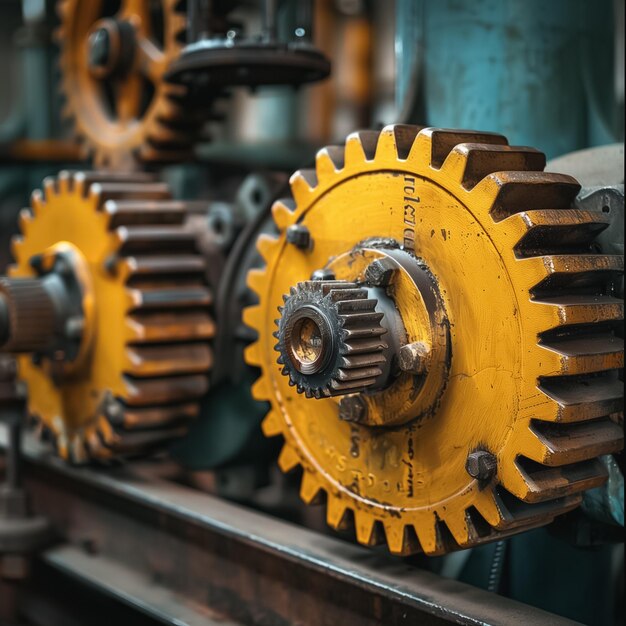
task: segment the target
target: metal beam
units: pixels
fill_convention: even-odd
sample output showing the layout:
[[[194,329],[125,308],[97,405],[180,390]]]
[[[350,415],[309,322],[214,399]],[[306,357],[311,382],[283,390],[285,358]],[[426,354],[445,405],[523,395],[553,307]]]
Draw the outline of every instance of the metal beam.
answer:
[[[407,565],[406,561],[309,530],[208,495],[163,478],[163,466],[157,463],[98,470],[69,468],[28,442],[25,463],[25,483],[36,511],[47,516],[55,526],[61,543],[40,555],[46,565],[163,624],[190,624],[219,622],[285,626],[290,624],[326,626],[357,623],[366,626],[396,624],[568,624],[574,623],[546,612]]]

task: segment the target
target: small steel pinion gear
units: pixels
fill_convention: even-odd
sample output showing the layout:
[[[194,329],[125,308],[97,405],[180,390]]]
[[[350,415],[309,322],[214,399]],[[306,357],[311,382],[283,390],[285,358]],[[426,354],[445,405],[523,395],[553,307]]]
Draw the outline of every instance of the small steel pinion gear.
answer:
[[[386,362],[382,351],[388,347],[380,337],[387,331],[380,323],[383,313],[375,311],[377,299],[368,297],[368,291],[353,283],[333,280],[316,280],[299,283],[284,299],[284,306],[279,308],[281,316],[276,322],[279,328],[273,335],[279,340],[275,348],[279,352],[278,363],[284,366],[283,373],[289,376],[290,384],[295,385],[298,392],[314,398],[328,397],[372,386],[383,373],[382,365]]]
[[[184,434],[188,423],[199,413],[199,399],[207,392],[212,353],[209,341],[215,333],[209,310],[212,295],[206,283],[206,262],[196,249],[194,234],[185,229],[186,204],[172,200],[167,186],[146,174],[66,173],[44,180],[44,191],[33,193],[31,210],[25,209],[20,216],[21,236],[13,240],[15,263],[9,270],[10,277],[0,278],[0,349],[18,354],[20,378],[28,384],[28,410],[39,422],[41,431],[52,434],[60,456],[75,462],[147,453]]]
[[[244,319],[259,335],[245,356],[263,372],[252,390],[256,398],[272,403],[262,428],[267,435],[285,438],[278,465],[285,471],[302,467],[301,497],[309,503],[326,493],[328,523],[335,528],[353,525],[358,541],[368,546],[385,539],[392,552],[438,554],[494,540],[544,524],[581,503],[582,492],[605,482],[606,473],[598,457],[622,449],[623,341],[619,332],[624,306],[612,288],[623,269],[623,257],[597,253],[593,240],[610,223],[606,214],[571,208],[580,186],[569,176],[543,172],[545,155],[531,148],[511,146],[498,134],[391,125],[381,131],[350,134],[344,146],[320,150],[315,169],[296,172],[290,181],[294,198],[277,202],[272,209],[279,237],[262,236],[257,244],[267,266],[248,272],[248,283],[260,302],[246,310]],[[276,312],[291,289],[316,272],[367,290],[382,317],[375,323],[385,328],[382,373],[371,386],[367,377],[341,395],[312,400],[294,388],[290,370],[277,361],[274,336]],[[312,359],[328,350],[327,337],[311,325],[300,332],[312,345]],[[285,302],[278,325],[281,329],[292,309]],[[289,345],[284,339],[278,343],[283,355]]]
[[[141,161],[177,161],[186,156],[200,123],[193,116],[183,111],[184,87],[167,83],[163,77],[170,64],[178,55],[182,47],[181,37],[185,29],[185,15],[178,10],[179,0],[121,0],[115,12],[108,10],[112,4],[101,0],[59,0],[57,7],[61,23],[56,35],[60,46],[61,87],[66,99],[65,114],[74,121],[76,132],[98,167],[121,168],[130,166],[135,158]]]

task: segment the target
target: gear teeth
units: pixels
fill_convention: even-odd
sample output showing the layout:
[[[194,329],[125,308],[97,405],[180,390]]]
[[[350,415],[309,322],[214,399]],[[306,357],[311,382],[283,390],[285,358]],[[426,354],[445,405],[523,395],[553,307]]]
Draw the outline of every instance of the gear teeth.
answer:
[[[345,167],[351,169],[360,167],[367,161],[371,161],[374,159],[379,136],[379,132],[366,130],[355,132],[349,135],[346,141],[345,148]]]
[[[471,192],[476,198],[486,197],[495,198],[488,211],[495,222],[499,222],[513,214],[532,209],[569,209],[580,190],[580,186],[576,180],[570,176],[543,172],[539,175],[532,172],[508,172],[501,171],[491,174],[475,185]]]
[[[590,252],[591,245],[597,236],[607,228],[610,223],[609,216],[600,212],[584,211],[575,209],[565,210],[536,209],[514,214],[507,218],[502,226],[512,231],[514,238],[518,240],[515,249],[515,253],[518,258],[552,255],[566,254],[573,249],[582,253]]]
[[[527,442],[528,446],[525,450],[525,455],[532,460],[544,465],[553,466],[562,466],[588,460],[603,455],[619,451],[623,446],[623,429],[609,419],[580,422],[565,424],[556,424],[535,420],[531,427],[531,433],[535,436]]]
[[[586,374],[608,370],[623,368],[624,364],[624,340],[609,333],[595,332],[597,333],[586,333],[580,336],[573,334],[542,341],[540,345],[545,349],[541,357],[546,375],[575,375]]]
[[[244,355],[246,363],[253,366],[260,367],[262,362],[260,342],[256,341],[246,347],[244,351]]]
[[[440,169],[449,155],[457,145],[467,143],[497,145],[507,146],[509,141],[503,136],[495,133],[445,129],[439,128],[426,128],[421,130],[418,136],[418,142],[419,153],[427,154],[430,158],[430,166],[436,169]]]
[[[391,521],[383,521],[384,529],[388,547],[391,553],[401,556],[407,556],[422,551],[422,546],[413,526],[405,525]]]
[[[272,216],[279,232],[283,232],[290,226],[295,223],[296,219],[293,208],[282,199],[275,202],[272,207]]]
[[[536,149],[525,147],[514,147],[506,145],[494,145],[474,143],[457,144],[447,157],[442,166],[445,171],[462,185],[466,190],[470,190],[486,176],[495,172],[510,170],[521,171],[542,171],[546,163],[545,155]]]
[[[300,459],[296,451],[289,443],[285,443],[282,448],[278,458],[278,464],[281,470],[285,473],[287,473],[293,470],[300,465]]]
[[[257,249],[266,264],[270,264],[274,259],[278,251],[279,244],[279,240],[275,237],[263,234],[257,238]]]
[[[326,519],[329,526],[336,530],[349,530],[352,528],[354,521],[354,515],[341,498],[334,495],[328,494],[327,501]]]
[[[167,376],[173,371],[182,374],[202,373],[209,370],[213,364],[213,355],[207,344],[181,344],[180,345],[158,346],[135,346],[127,348],[125,371],[129,374],[136,377],[144,377]]]
[[[316,171],[318,180],[323,182],[329,180],[341,170],[344,168],[344,150],[343,146],[327,146],[318,151],[316,157]]]
[[[127,343],[142,344],[161,343],[177,339],[194,341],[211,339],[215,334],[215,324],[206,314],[194,312],[163,313],[159,312],[155,313],[139,312],[126,318],[127,334]]]
[[[258,296],[262,294],[265,283],[265,274],[262,270],[254,269],[249,272],[248,273],[246,281],[247,286]]]
[[[323,500],[324,492],[318,479],[315,474],[309,471],[304,471],[302,477],[300,492],[301,499],[307,504],[320,504]]]
[[[291,176],[289,181],[292,193],[297,206],[302,207],[307,207],[315,194],[315,190],[318,184],[317,177],[314,170],[298,170]]]
[[[11,250],[11,254],[13,258],[16,262],[20,264],[24,262],[23,256],[24,244],[23,238],[20,236],[14,236],[11,240],[10,246]],[[13,276],[13,272],[11,268],[13,268],[16,266],[11,266],[8,273]]]
[[[30,210],[25,208],[20,211],[18,218],[18,226],[21,232],[24,236],[28,236],[28,233],[33,220],[33,216]]]
[[[382,522],[376,520],[366,512],[357,510],[355,512],[355,526],[357,541],[362,544],[371,547],[379,545],[385,542],[385,531]]]
[[[624,257],[617,255],[606,255],[581,254],[577,255],[550,255],[523,259],[519,261],[524,267],[525,275],[533,278],[530,288],[531,295],[535,298],[539,298],[556,294],[575,293],[593,287],[604,292],[605,286],[612,277],[624,272]]]
[[[538,298],[532,300],[542,310],[537,312],[537,316],[545,320],[544,327],[550,329],[564,325],[575,325],[603,323],[614,321],[620,321],[624,319],[624,301],[611,296],[599,295],[570,295]]]
[[[411,125],[395,124],[383,128],[378,139],[375,158],[376,161],[388,159],[390,155],[394,159],[404,161],[408,158],[417,136],[423,127]]]
[[[43,192],[45,200],[48,203],[56,197],[58,193],[57,182],[54,177],[49,176],[44,179],[42,184],[43,188]]]
[[[260,324],[262,320],[262,308],[258,305],[247,307],[243,312],[243,320],[245,324],[251,327],[258,327],[257,324]]]
[[[44,210],[46,205],[44,197],[41,190],[36,189],[31,194],[31,209],[34,215],[37,216],[41,215]]]
[[[467,522],[466,513],[463,509],[457,511],[448,513],[445,518],[445,524],[450,534],[449,544],[455,544],[452,546],[445,546],[454,549],[470,544],[470,529]]]
[[[547,397],[540,404],[533,400],[532,414],[541,421],[550,421],[560,423],[568,423],[591,420],[610,415],[623,415],[623,383],[619,379],[616,372],[606,372],[601,374],[583,377],[570,377],[566,376],[548,377],[541,379],[539,389]]]
[[[208,382],[206,376],[202,375],[188,375],[179,377],[171,376],[165,382],[162,378],[148,379],[142,379],[125,376],[124,380],[126,389],[125,402],[132,407],[139,407],[160,404],[187,402],[191,399],[198,399],[208,391]]]
[[[258,400],[263,400],[270,401],[272,394],[267,382],[264,378],[260,377],[254,384],[252,388],[252,393],[254,398]]]
[[[270,410],[265,417],[262,423],[263,434],[268,437],[272,437],[280,435],[282,433],[281,420],[280,415],[275,412],[274,410]]]
[[[274,349],[281,353],[280,363],[285,365],[282,371],[296,386],[298,392],[316,398],[338,395],[372,386],[383,371],[381,365],[385,360],[382,350],[386,349],[386,343],[376,339],[388,331],[381,325],[383,314],[375,311],[377,300],[368,298],[366,289],[358,287],[355,283],[333,280],[299,282],[286,301],[280,319],[275,321],[278,327],[278,342]],[[334,321],[333,325],[342,339],[333,360],[322,372],[318,372],[319,380],[313,383],[293,366],[287,354],[288,349],[284,343],[291,317],[302,305],[321,306]],[[368,353],[364,347],[370,348]]]
[[[520,456],[515,463],[518,474],[518,480],[510,482],[511,491],[524,502],[535,503],[548,501],[579,493],[602,485],[606,481],[608,474],[603,464],[596,458],[574,464],[555,467],[551,467],[539,464]]]

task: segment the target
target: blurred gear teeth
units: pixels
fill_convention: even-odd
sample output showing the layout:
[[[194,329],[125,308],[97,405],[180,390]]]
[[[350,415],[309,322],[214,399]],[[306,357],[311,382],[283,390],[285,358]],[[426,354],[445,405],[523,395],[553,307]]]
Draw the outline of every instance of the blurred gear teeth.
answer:
[[[580,185],[569,176],[543,172],[545,155],[530,148],[509,146],[505,138],[494,134],[397,125],[350,134],[343,147],[332,146],[318,152],[315,170],[296,172],[291,179],[293,199],[277,201],[272,212],[281,236],[260,238],[258,247],[267,267],[250,273],[247,281],[260,303],[244,312],[244,321],[258,333],[258,340],[247,348],[246,361],[262,370],[253,395],[272,404],[262,428],[267,436],[283,435],[285,443],[278,463],[283,471],[303,467],[301,495],[306,502],[316,502],[325,492],[329,524],[336,528],[353,525],[358,542],[371,546],[384,536],[391,552],[439,554],[492,541],[544,524],[579,505],[583,492],[604,483],[607,475],[597,457],[622,449],[623,341],[618,330],[623,318],[623,301],[615,298],[610,286],[623,271],[623,257],[595,253],[594,238],[610,224],[607,215],[571,209]],[[348,252],[356,268],[371,241],[393,240],[427,266],[437,282],[450,323],[451,357],[444,390],[433,412],[391,429],[339,420],[337,402],[324,390],[314,405],[287,364],[276,360],[276,310],[283,312],[308,275]],[[404,401],[392,396],[400,381],[386,389],[361,395],[371,415],[381,417],[389,403]],[[485,452],[495,459],[495,470],[484,478],[473,477],[467,468],[468,455]],[[305,224],[315,245],[305,251],[287,243],[286,232],[292,224]],[[355,268],[336,277],[349,283],[357,280]],[[402,291],[393,294],[398,308],[404,306]]]
[[[29,412],[40,422],[40,432],[51,433],[61,457],[77,463],[148,453],[185,433],[188,423],[198,415],[200,399],[208,388],[208,374],[213,357],[209,342],[214,334],[214,324],[208,312],[213,295],[205,282],[206,263],[195,247],[195,237],[185,229],[186,203],[172,200],[168,187],[143,173],[65,172],[44,181],[44,191],[32,194],[32,214],[27,227],[13,242],[15,263],[10,269],[11,277],[28,278],[36,275],[29,260],[61,242],[72,247],[85,261],[93,291],[89,305],[96,311],[88,328],[91,339],[90,350],[77,371],[54,381],[46,360],[36,365],[28,354],[18,357],[20,374],[29,389]]]
[[[87,41],[95,25],[106,17],[102,11],[102,3],[79,0],[62,0],[56,3],[61,25],[54,34],[60,48],[61,91],[66,101],[62,110],[63,117],[72,120],[77,138],[98,167],[121,169],[132,167],[135,159],[145,162],[176,162],[190,157],[192,144],[201,127],[202,119],[184,108],[185,87],[165,83],[164,76],[168,67],[182,49],[181,34],[185,29],[185,15],[180,10],[178,0],[159,0],[163,33],[157,37],[160,26],[150,14],[150,3],[122,3],[119,12],[108,20],[133,25],[134,52],[127,64],[130,68],[117,75],[103,79],[93,76],[88,63]],[[145,102],[145,93],[152,93],[150,100]],[[152,92],[147,91],[146,82],[150,83]]]

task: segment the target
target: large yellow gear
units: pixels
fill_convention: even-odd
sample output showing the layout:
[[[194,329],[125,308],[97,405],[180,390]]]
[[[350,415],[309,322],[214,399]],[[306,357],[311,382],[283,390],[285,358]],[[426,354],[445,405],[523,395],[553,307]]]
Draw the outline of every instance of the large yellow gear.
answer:
[[[82,141],[98,167],[127,169],[136,157],[142,161],[179,161],[191,143],[198,127],[184,111],[181,100],[186,92],[185,88],[165,82],[164,75],[171,62],[177,58],[182,48],[181,38],[186,26],[185,14],[178,10],[179,0],[161,0],[153,4],[147,0],[122,0],[116,13],[108,15],[105,0],[60,0],[57,7],[61,23],[56,35],[60,45],[61,86],[66,100],[64,114],[73,120],[78,138]]]
[[[245,322],[258,332],[258,340],[249,347],[245,358],[263,372],[252,390],[256,398],[272,403],[262,427],[266,435],[285,438],[278,465],[285,471],[302,468],[301,497],[308,503],[327,496],[327,521],[334,529],[354,525],[358,541],[369,546],[385,538],[392,553],[439,554],[489,541],[547,523],[580,503],[582,491],[602,484],[606,476],[597,457],[621,449],[624,435],[617,421],[624,393],[618,374],[623,365],[623,340],[616,334],[624,303],[611,295],[611,280],[623,270],[623,257],[595,254],[590,243],[609,223],[604,215],[569,208],[580,187],[570,176],[544,173],[545,155],[533,149],[509,146],[501,135],[391,125],[380,132],[352,133],[344,145],[325,148],[318,153],[315,170],[296,171],[291,180],[293,199],[276,202],[272,210],[280,237],[262,236],[257,245],[267,267],[249,272],[248,283],[260,302],[245,311]],[[339,362],[330,379],[307,386],[303,373],[322,360],[324,325],[332,329],[332,315],[339,315]],[[400,315],[405,328],[380,334],[379,318],[371,308],[376,292],[393,303],[384,317]],[[297,320],[285,331],[283,321],[297,306],[313,307],[323,301],[330,313]],[[380,355],[400,338],[401,350],[391,360],[387,382],[377,386],[384,368]],[[395,273],[376,290],[367,285],[373,261],[380,261],[376,271]],[[352,336],[369,341],[360,361],[346,357],[359,352],[345,342]]]
[[[33,192],[31,210],[25,209],[20,216],[21,237],[13,239],[14,264],[9,269],[11,277],[0,285],[14,310],[12,331],[17,341],[31,347],[37,358],[37,347],[46,338],[38,336],[38,327],[51,326],[46,316],[46,300],[37,295],[36,277],[62,253],[81,286],[80,346],[73,358],[55,361],[55,354],[38,359],[28,354],[19,355],[19,375],[28,385],[28,411],[40,421],[42,430],[51,432],[61,456],[76,462],[144,453],[185,433],[187,423],[199,413],[199,399],[207,391],[212,352],[208,342],[214,333],[214,324],[208,311],[212,295],[205,281],[206,263],[195,248],[195,236],[185,227],[186,205],[173,200],[166,185],[153,180],[149,174],[67,173],[45,180],[43,192]]]

